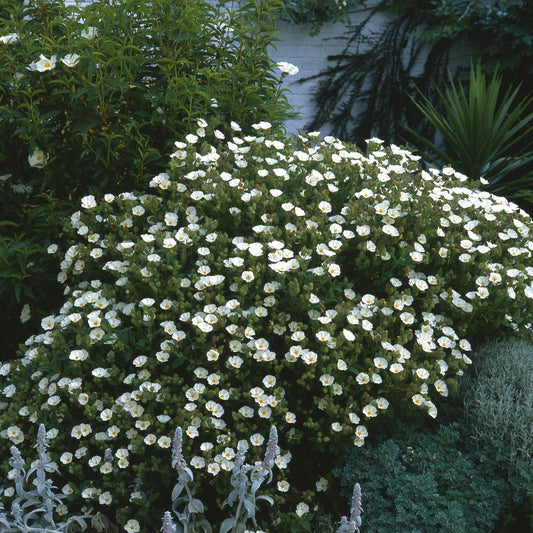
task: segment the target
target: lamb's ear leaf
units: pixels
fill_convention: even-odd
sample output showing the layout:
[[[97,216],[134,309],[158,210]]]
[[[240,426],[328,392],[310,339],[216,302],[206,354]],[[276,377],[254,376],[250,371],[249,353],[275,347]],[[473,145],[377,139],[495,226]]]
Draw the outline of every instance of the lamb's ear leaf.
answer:
[[[220,527],[220,533],[226,533],[231,530],[234,525],[236,519],[234,518],[226,518],[222,523]]]
[[[179,497],[185,486],[185,484],[183,483],[178,483],[174,486],[171,497],[172,501],[176,500]]]
[[[273,498],[267,495],[261,495],[256,497],[256,500],[260,500],[261,499],[267,501],[271,506],[275,503],[274,502]]]

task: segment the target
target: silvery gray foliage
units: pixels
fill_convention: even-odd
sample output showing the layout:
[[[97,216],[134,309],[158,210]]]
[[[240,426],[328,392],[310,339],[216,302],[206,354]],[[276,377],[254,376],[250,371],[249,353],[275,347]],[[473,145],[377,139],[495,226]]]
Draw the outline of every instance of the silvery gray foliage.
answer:
[[[85,531],[87,527],[86,519],[91,516],[71,516],[63,522],[57,522],[54,518],[54,512],[66,496],[54,494],[55,487],[51,480],[47,478],[47,473],[58,472],[57,464],[51,461],[47,452],[47,440],[45,427],[42,423],[39,427],[35,448],[39,457],[31,464],[30,469],[26,472],[26,464],[16,445],[11,447],[11,458],[8,462],[12,468],[8,475],[14,482],[16,495],[11,504],[11,509],[8,513],[0,499],[0,533],[68,533],[76,531]],[[102,531],[103,523],[98,516],[93,518],[92,525],[96,531]],[[24,489],[25,484],[35,486],[33,490]],[[4,490],[0,488],[0,494],[4,494]]]
[[[160,531],[163,533],[176,533],[176,524],[174,524],[170,511],[166,511],[164,514],[162,526]]]
[[[361,518],[361,514],[363,510],[361,504],[361,489],[359,483],[355,483],[354,487],[351,504],[350,516],[349,519],[345,516],[342,517],[340,523],[337,533],[359,533],[362,521]]]
[[[202,502],[193,496],[190,485],[194,480],[194,476],[191,470],[188,466],[183,456],[182,449],[183,440],[181,427],[178,427],[175,432],[172,447],[172,465],[176,470],[178,474],[178,480],[172,491],[172,509],[178,518],[180,523],[176,526],[173,522],[169,512],[164,515],[162,532],[167,533],[211,533],[212,529],[211,526],[205,518],[199,516],[204,512],[204,507]],[[178,510],[181,504],[185,504],[181,512]],[[181,495],[185,489],[185,497]]]
[[[531,364],[533,356],[533,343],[518,339],[502,339],[486,343],[478,350],[475,359],[475,371],[473,376],[465,386],[465,405],[467,417],[472,423],[475,438],[487,442],[498,441],[502,443],[511,462],[519,459],[530,461],[533,454],[533,368]]]
[[[252,465],[244,463],[246,450],[243,446],[239,446],[236,454],[230,482],[232,490],[222,505],[235,508],[234,514],[223,521],[220,527],[220,533],[244,533],[248,531],[247,522],[251,520],[255,529],[258,527],[255,516],[258,500],[264,500],[273,505],[273,499],[266,495],[256,495],[264,481],[270,482],[272,478],[272,470],[276,455],[279,451],[277,430],[274,425],[270,431],[264,459]],[[203,503],[193,496],[190,485],[194,480],[194,475],[184,459],[182,451],[182,429],[178,426],[174,436],[172,450],[172,466],[177,470],[178,480],[172,492],[172,509],[178,518],[179,524],[175,524],[169,511],[165,512],[161,529],[161,533],[194,533],[202,531],[208,533],[213,530],[205,518],[198,517],[204,510]],[[181,504],[185,504],[182,511],[177,510]],[[185,496],[180,495],[185,491]]]
[[[254,527],[258,527],[255,517],[258,500],[264,500],[273,505],[273,499],[266,495],[257,495],[258,490],[264,481],[268,478],[267,483],[272,480],[272,469],[278,449],[278,436],[276,427],[272,425],[264,459],[253,466],[244,463],[246,450],[243,446],[238,448],[230,482],[233,488],[228,497],[223,503],[224,506],[236,507],[235,514],[223,521],[219,533],[242,533],[246,531],[247,520],[251,519]]]

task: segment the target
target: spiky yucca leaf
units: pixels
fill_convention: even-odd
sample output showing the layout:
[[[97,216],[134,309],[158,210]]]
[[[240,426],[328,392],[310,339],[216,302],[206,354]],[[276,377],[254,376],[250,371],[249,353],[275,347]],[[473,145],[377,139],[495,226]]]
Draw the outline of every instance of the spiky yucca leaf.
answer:
[[[432,162],[447,163],[474,180],[485,179],[488,183],[485,187],[492,192],[514,197],[523,189],[530,189],[533,185],[533,174],[526,172],[527,166],[533,163],[533,154],[530,143],[525,142],[528,136],[533,130],[533,113],[526,112],[533,101],[532,97],[517,101],[520,86],[508,88],[501,97],[502,76],[497,72],[487,78],[479,62],[475,67],[471,65],[469,86],[466,90],[461,82],[454,81],[450,73],[450,81],[444,92],[437,87],[436,91],[440,98],[443,109],[443,114],[420,92],[421,101],[413,100],[414,104],[432,124],[443,138],[450,152],[438,147],[435,143],[406,126],[407,130],[418,138],[428,150],[426,155]],[[525,174],[517,179],[514,175],[515,171],[523,170]]]

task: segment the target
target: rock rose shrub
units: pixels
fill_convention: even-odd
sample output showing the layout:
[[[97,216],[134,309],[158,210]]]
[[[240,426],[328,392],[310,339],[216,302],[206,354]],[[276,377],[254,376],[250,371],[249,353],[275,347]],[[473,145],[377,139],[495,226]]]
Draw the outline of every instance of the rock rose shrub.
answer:
[[[168,171],[151,179],[152,194],[126,193],[83,197],[80,210],[72,215],[73,241],[60,263],[59,279],[65,286],[65,301],[58,313],[42,319],[42,331],[28,339],[18,359],[1,366],[0,450],[4,458],[10,446],[32,441],[40,423],[49,428],[50,452],[65,476],[56,482],[69,495],[72,510],[82,505],[113,517],[121,524],[139,522],[144,529],[167,508],[174,479],[170,466],[171,439],[177,425],[183,428],[183,453],[195,475],[195,490],[206,506],[216,513],[227,492],[237,446],[246,442],[248,462],[262,459],[270,426],[278,427],[279,442],[272,493],[279,507],[303,515],[310,509],[315,491],[327,490],[327,470],[321,467],[321,457],[353,445],[362,446],[373,426],[400,412],[419,409],[435,418],[439,396],[445,396],[470,362],[471,345],[497,332],[527,328],[533,308],[532,220],[507,200],[467,188],[464,177],[451,169],[420,171],[416,156],[396,146],[383,147],[378,139],[369,139],[366,154],[336,139],[313,133],[284,141],[268,136],[269,122],[258,122],[245,134],[236,123],[221,131],[200,120],[196,131],[175,144]]]

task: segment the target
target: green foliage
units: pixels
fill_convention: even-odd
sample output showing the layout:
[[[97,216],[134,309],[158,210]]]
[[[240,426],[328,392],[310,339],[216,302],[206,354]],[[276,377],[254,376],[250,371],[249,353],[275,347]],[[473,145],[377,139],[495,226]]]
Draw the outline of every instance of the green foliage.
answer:
[[[445,148],[441,149],[431,140],[416,133],[412,128],[406,127],[429,151],[425,154],[430,161],[448,164],[475,181],[482,179],[486,189],[497,194],[516,199],[521,197],[521,191],[533,188],[533,152],[527,142],[533,130],[533,113],[526,113],[533,100],[533,97],[517,101],[519,87],[509,87],[504,94],[500,94],[502,78],[497,72],[487,79],[479,62],[475,67],[471,66],[470,77],[466,90],[462,82],[455,83],[450,74],[449,86],[443,91],[436,87],[444,112],[442,113],[421,93],[414,103],[418,109],[431,123],[444,140]]]
[[[17,37],[0,42],[0,217],[4,222],[0,234],[0,270],[3,274],[0,295],[8,306],[1,332],[16,331],[21,305],[29,302],[35,314],[49,312],[59,293],[50,274],[54,269],[47,255],[37,249],[61,237],[60,221],[71,211],[72,199],[90,192],[145,188],[148,178],[164,169],[175,137],[188,131],[199,116],[226,122],[231,117],[248,126],[259,113],[280,129],[289,109],[278,73],[266,52],[273,41],[273,17],[282,5],[276,0],[216,4],[212,2],[160,0],[156,2],[99,0],[85,7],[65,6],[63,1],[31,0],[23,7],[13,3],[8,18],[0,20],[0,35]]]
[[[364,4],[364,0],[287,0],[281,13],[282,18],[287,19],[296,24],[312,24],[311,34],[317,34],[324,23],[331,22],[335,22],[339,20],[349,23],[349,9]]]
[[[413,424],[404,424],[404,430],[383,442],[370,444],[347,455],[344,463],[335,470],[335,475],[340,476],[344,497],[349,498],[351,485],[355,479],[359,480],[364,488],[365,500],[365,531],[400,533],[407,531],[421,533],[436,531],[451,531],[459,533],[471,533],[492,531],[500,515],[511,506],[512,502],[524,497],[523,479],[509,474],[500,441],[497,437],[491,445],[478,449],[473,445],[464,420],[439,427],[436,431],[429,432]]]
[[[401,121],[418,133],[431,138],[434,131],[428,123],[420,120],[408,95],[415,96],[417,86],[434,105],[438,105],[438,95],[432,86],[442,86],[446,79],[449,51],[452,44],[463,41],[472,45],[473,55],[477,55],[488,72],[493,72],[499,68],[505,85],[523,81],[523,97],[528,95],[533,79],[533,71],[530,59],[533,52],[531,29],[533,22],[533,4],[525,0],[503,0],[496,2],[464,0],[384,0],[369,8],[367,18],[349,28],[345,35],[346,47],[342,53],[331,57],[331,66],[318,76],[319,82],[314,100],[317,112],[309,128],[318,130],[325,123],[332,125],[334,135],[361,144],[365,138],[376,135],[390,142],[399,142],[405,133],[400,126]],[[378,33],[369,33],[369,24],[378,13],[391,15],[390,22]],[[454,68],[453,75],[459,73]]]
[[[103,510],[121,525],[135,519],[145,528],[155,513],[163,514],[174,481],[169,468],[170,427],[183,427],[183,453],[195,474],[190,495],[206,503],[206,518],[216,524],[239,446],[247,446],[250,463],[264,456],[264,436],[273,424],[278,428],[280,450],[275,459],[273,483],[263,489],[282,513],[292,513],[303,531],[317,491],[325,491],[335,453],[349,445],[363,446],[368,433],[402,414],[419,412],[436,417],[438,400],[452,390],[470,361],[471,343],[499,332],[526,328],[533,314],[532,219],[505,199],[465,187],[465,177],[451,169],[419,171],[418,157],[396,146],[386,147],[372,138],[365,154],[333,138],[311,134],[284,141],[269,135],[270,123],[261,120],[245,132],[234,122],[228,128],[200,119],[171,154],[170,169],[151,178],[152,194],[130,192],[82,197],[82,209],[71,216],[72,238],[60,265],[66,300],[58,312],[41,320],[42,331],[28,339],[19,359],[1,366],[0,457],[9,445],[29,441],[39,422],[58,431],[49,448],[54,460],[63,462],[73,510],[83,505]],[[257,523],[273,522],[268,514]]]
[[[519,340],[510,341],[504,339],[487,343],[477,353],[474,369],[474,374],[467,386],[465,397],[465,405],[469,421],[473,427],[474,438],[484,445],[489,445],[496,440],[504,444],[505,453],[512,465],[522,462],[530,463],[533,455],[533,371],[531,365],[533,354],[533,344]]]
[[[11,17],[11,14],[18,8],[19,10],[22,6],[25,0],[0,0],[0,28],[3,28],[8,22]]]
[[[466,0],[456,0],[444,2],[437,0],[394,0],[394,6],[408,10],[421,10],[428,24],[422,31],[421,38],[429,43],[444,40],[455,41],[462,38],[472,39],[475,44],[479,46],[480,54],[484,64],[491,70],[498,68],[505,69],[506,77],[511,81],[531,80],[533,73],[530,58],[533,53],[533,39],[531,33],[533,21],[533,6],[526,0],[500,0],[496,2],[490,2]]]

